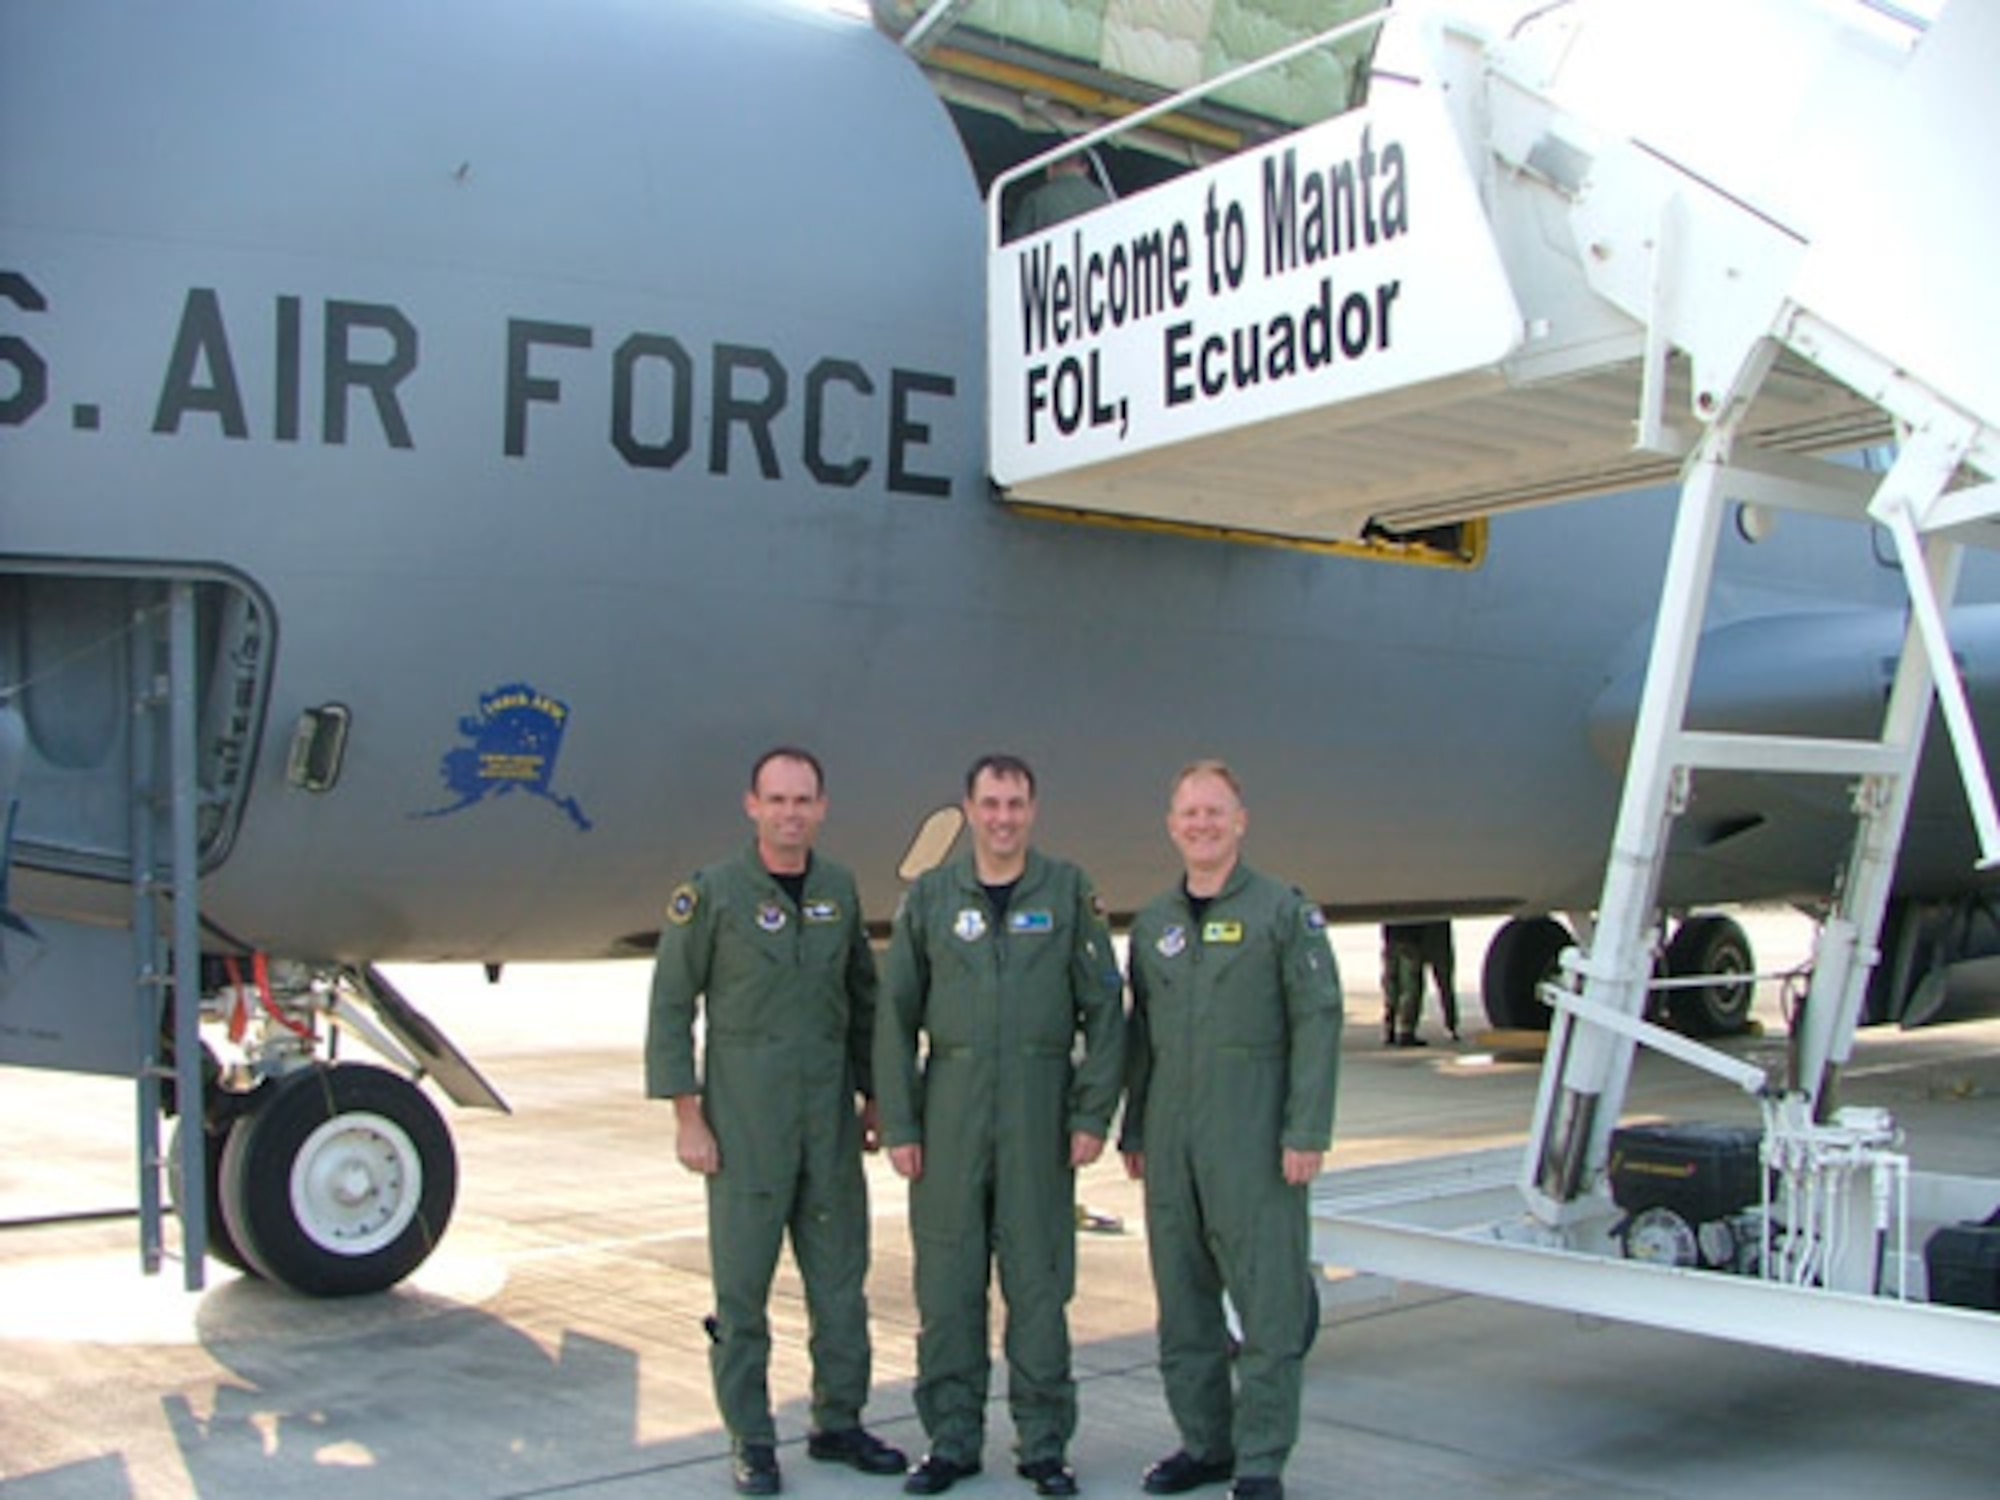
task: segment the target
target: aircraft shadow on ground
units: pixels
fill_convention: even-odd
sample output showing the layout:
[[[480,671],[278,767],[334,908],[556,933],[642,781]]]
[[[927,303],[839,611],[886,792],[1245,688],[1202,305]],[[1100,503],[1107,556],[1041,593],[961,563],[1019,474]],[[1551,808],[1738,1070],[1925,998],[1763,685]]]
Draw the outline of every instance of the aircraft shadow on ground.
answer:
[[[205,1412],[177,1391],[161,1403],[195,1491],[203,1496],[353,1495],[361,1483],[377,1494],[515,1495],[590,1480],[658,1473],[726,1453],[726,1440],[714,1429],[649,1445],[637,1441],[640,1355],[634,1348],[569,1331],[552,1351],[503,1319],[466,1304],[409,1288],[334,1302],[311,1302],[248,1279],[218,1287],[205,1298],[197,1321],[201,1344],[236,1379],[217,1383]]]

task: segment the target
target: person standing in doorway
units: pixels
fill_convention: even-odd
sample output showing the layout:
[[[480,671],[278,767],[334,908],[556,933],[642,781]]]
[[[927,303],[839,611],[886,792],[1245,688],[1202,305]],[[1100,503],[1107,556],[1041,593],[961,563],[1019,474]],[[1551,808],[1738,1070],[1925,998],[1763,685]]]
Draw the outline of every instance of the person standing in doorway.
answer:
[[[1042,179],[1024,192],[1007,217],[1005,238],[1009,241],[1045,229],[1088,212],[1110,201],[1110,196],[1093,174],[1091,156],[1081,152],[1059,158],[1047,166]]]

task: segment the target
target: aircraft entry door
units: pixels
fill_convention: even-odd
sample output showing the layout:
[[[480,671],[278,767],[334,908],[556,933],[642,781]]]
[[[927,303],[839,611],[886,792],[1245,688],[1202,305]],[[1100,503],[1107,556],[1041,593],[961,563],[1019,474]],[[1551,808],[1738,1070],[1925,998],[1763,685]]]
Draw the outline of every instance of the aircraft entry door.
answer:
[[[0,1062],[134,1077],[158,1051],[165,959],[154,924],[152,895],[179,888],[191,908],[196,879],[225,857],[241,817],[263,717],[273,642],[269,609],[239,579],[118,567],[95,572],[0,565],[0,977]],[[170,728],[177,702],[189,731],[187,765],[172,752]],[[83,998],[134,993],[130,1007]],[[186,838],[172,836],[177,813],[189,823]],[[185,637],[182,652],[170,649],[177,620]]]

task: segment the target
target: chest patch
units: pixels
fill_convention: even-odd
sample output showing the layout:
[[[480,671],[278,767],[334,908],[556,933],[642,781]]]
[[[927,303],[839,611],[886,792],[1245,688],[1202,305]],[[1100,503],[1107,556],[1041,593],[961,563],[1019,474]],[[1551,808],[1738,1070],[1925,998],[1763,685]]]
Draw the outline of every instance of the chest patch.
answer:
[[[1240,944],[1243,939],[1243,928],[1240,921],[1218,921],[1205,922],[1202,932],[1202,941],[1206,944]]]
[[[838,922],[841,917],[841,911],[838,903],[826,900],[814,900],[806,903],[801,910],[802,919],[809,924],[828,924]]]
[[[1048,933],[1053,931],[1053,916],[1049,910],[1025,910],[1009,913],[1008,928],[1011,933]]]
[[[1186,928],[1179,924],[1167,925],[1154,945],[1157,952],[1162,956],[1169,959],[1179,956],[1186,950],[1188,938]]]
[[[975,907],[961,908],[955,917],[952,929],[955,936],[968,943],[979,940],[987,933],[988,925],[985,913]]]
[[[758,927],[768,933],[777,933],[786,926],[788,918],[784,908],[773,902],[767,902],[760,905],[755,919]]]

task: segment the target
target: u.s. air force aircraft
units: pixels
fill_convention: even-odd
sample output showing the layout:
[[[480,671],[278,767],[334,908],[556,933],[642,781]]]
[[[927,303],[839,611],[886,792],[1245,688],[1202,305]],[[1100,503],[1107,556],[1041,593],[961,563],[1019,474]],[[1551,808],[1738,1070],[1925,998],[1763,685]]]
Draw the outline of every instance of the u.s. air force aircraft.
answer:
[[[1170,876],[1160,822],[1169,774],[1193,755],[1226,756],[1249,788],[1257,857],[1344,920],[1500,913],[1486,1003],[1502,1025],[1545,1018],[1534,991],[1571,937],[1556,917],[1596,907],[1676,509],[1671,488],[1544,508],[1527,502],[1677,473],[1622,441],[1546,492],[1510,485],[1502,449],[1565,446],[1563,426],[1442,426],[1400,441],[1474,477],[1435,503],[1279,519],[1238,504],[1260,461],[1240,440],[1214,482],[1158,467],[1159,507],[1083,504],[1013,451],[1030,434],[1115,445],[1138,421],[1088,337],[1108,316],[1115,252],[1057,284],[1073,239],[1004,246],[981,201],[1030,96],[1063,99],[1064,65],[1009,91],[1005,39],[959,30],[954,53],[908,36],[912,7],[877,6],[879,26],[771,0],[427,6],[0,0],[0,781],[8,806],[0,1061],[137,1077],[149,1107],[205,1124],[176,1149],[183,1228],[194,1285],[203,1246],[300,1289],[336,1293],[385,1286],[418,1265],[449,1218],[457,1169],[437,1111],[400,1073],[319,1057],[327,1029],[356,1030],[463,1102],[495,1102],[479,1076],[378,974],[384,960],[510,961],[645,953],[676,878],[745,837],[735,795],[754,753],[780,740],[811,744],[829,767],[833,843],[882,921],[911,870],[944,853],[962,765],[996,746],[1028,755],[1043,778],[1043,833],[1128,913]],[[1906,587],[1880,530],[1738,506],[1723,529],[1691,718],[1713,727],[1834,735],[1877,718],[1905,632]],[[1285,203],[1212,197],[1171,220],[1152,328],[1128,299],[1117,319],[1164,349],[1166,415],[1199,415],[1245,388],[1306,385],[1309,347],[1333,375],[1422,338],[1429,282],[1376,270],[1360,308],[1314,264],[1283,312],[1195,320],[1203,289],[1329,253],[1313,222],[1341,186],[1295,155]],[[1850,841],[1850,794],[1830,780],[1799,789],[1751,766],[1705,776],[1677,819],[1657,901],[1673,915],[1745,899],[1823,901]],[[1910,809],[1889,926],[1911,934],[1876,1002],[1892,1018],[1983,893],[1957,780],[1927,764]],[[1285,111],[1191,106],[1102,155],[1134,184],[1258,143]],[[1037,376],[987,360],[989,257],[1017,317],[1032,252],[1052,298],[1097,297],[1090,327],[1048,301]],[[2000,705],[2000,586],[1970,569],[1949,626],[1977,719]],[[1383,233],[1433,213],[1421,135],[1371,137],[1327,160],[1381,160]],[[1723,976],[1751,961],[1735,924],[1702,915],[1662,944],[1668,969]],[[1800,382],[1795,448],[1863,447],[1889,430]],[[1365,494],[1381,455],[1358,439],[1311,456],[1314,490]],[[1747,984],[1670,990],[1675,1019],[1697,1031],[1738,1024]],[[149,1263],[162,1254],[154,1172],[143,1170]],[[1580,171],[1576,144],[1534,157],[1544,180]],[[1339,76],[1352,104],[1370,73],[1365,50]],[[1282,223],[1292,249],[1255,250]]]

